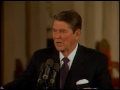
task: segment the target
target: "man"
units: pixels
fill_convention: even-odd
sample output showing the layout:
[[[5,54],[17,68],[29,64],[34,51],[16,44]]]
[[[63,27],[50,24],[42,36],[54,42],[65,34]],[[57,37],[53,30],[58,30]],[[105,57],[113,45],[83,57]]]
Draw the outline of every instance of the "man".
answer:
[[[108,89],[113,88],[112,86],[111,79],[110,75],[108,71],[108,64],[107,57],[103,54],[99,52],[89,48],[83,46],[78,43],[78,39],[81,33],[82,21],[81,17],[77,12],[73,10],[68,10],[70,11],[64,11],[54,16],[54,19],[52,28],[53,34],[52,32],[54,43],[54,47],[47,48],[36,51],[33,56],[31,62],[28,66],[27,68],[19,78],[14,81],[3,86],[4,88],[19,89],[32,89],[36,88],[36,85],[38,85],[37,88],[50,89],[48,88],[55,89],[65,89],[63,88],[70,89],[88,89],[93,88]],[[60,64],[60,68],[61,70],[58,70],[57,74],[54,74],[54,77],[55,81],[51,87],[48,87],[50,78],[50,74],[52,69],[49,65],[53,66],[52,65],[50,60],[46,65],[41,66],[45,61],[46,63],[48,59],[52,59],[54,63],[58,63]],[[62,79],[63,78],[60,78],[62,70],[62,66],[65,63],[61,60],[65,57],[69,59],[69,62],[67,63],[69,71],[68,70],[67,76],[63,85],[63,87],[60,87],[60,86]],[[49,77],[44,83],[43,77],[41,77],[40,74],[43,76],[42,73],[44,74],[44,72],[50,73],[46,75]],[[37,82],[38,78],[43,82],[41,83],[40,81],[40,84]],[[43,71],[39,68],[44,68]]]

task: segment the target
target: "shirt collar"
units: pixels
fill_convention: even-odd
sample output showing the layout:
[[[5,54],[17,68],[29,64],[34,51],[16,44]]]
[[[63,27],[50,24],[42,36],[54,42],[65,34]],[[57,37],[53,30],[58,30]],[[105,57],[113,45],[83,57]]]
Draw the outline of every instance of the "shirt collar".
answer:
[[[79,44],[77,44],[74,50],[69,54],[68,58],[70,61],[74,61],[73,60],[77,51],[78,45]],[[59,53],[60,57],[60,62],[64,57],[63,55],[60,51]]]

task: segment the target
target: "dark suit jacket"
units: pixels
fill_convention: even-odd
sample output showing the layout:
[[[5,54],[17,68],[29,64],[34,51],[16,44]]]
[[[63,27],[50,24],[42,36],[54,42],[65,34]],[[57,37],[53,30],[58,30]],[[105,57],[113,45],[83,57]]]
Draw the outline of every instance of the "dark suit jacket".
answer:
[[[94,88],[101,88],[106,89],[113,88],[112,85],[110,76],[108,70],[108,61],[107,57],[103,54],[99,52],[89,48],[87,48],[81,45],[78,45],[78,48],[74,59],[70,70],[68,74],[68,76],[66,80],[65,87],[63,88],[72,89],[76,89],[77,87],[81,87],[80,85],[78,86],[76,84],[77,81],[83,79],[87,79],[89,82],[89,87]],[[42,63],[49,59],[55,60],[53,61],[56,63],[60,63],[59,56],[59,52],[54,48],[56,47],[52,47],[50,48],[42,49],[37,51],[34,53],[31,61],[27,68],[20,77],[12,82],[8,83],[9,84],[4,85],[4,88],[20,89],[34,89],[36,86],[38,77],[40,73],[40,68]],[[59,89],[59,71],[56,76],[55,82],[52,87],[54,89]]]

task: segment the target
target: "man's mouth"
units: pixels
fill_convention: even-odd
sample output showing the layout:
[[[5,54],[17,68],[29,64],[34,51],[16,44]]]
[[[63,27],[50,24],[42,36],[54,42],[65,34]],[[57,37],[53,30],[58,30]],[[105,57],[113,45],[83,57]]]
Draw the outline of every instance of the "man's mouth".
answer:
[[[61,46],[62,44],[62,42],[56,42],[56,45]]]
[[[58,43],[62,43],[60,42],[55,42]]]

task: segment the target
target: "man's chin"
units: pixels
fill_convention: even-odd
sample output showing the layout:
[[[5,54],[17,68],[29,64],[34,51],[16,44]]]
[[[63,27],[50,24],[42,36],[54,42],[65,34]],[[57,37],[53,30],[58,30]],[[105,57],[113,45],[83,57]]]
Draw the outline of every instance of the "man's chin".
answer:
[[[56,47],[57,50],[61,52],[65,50],[61,47]]]

